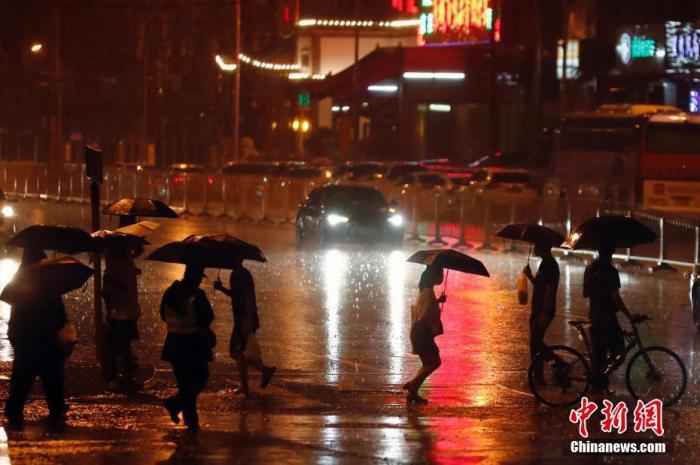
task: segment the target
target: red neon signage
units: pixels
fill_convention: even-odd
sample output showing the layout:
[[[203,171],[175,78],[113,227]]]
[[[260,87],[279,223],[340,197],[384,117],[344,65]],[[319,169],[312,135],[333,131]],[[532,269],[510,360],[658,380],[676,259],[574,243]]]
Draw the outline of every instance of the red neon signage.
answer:
[[[395,10],[407,13],[413,14],[418,12],[418,8],[417,8],[415,0],[392,0],[392,6]]]
[[[432,0],[432,31],[426,37],[429,41],[452,42],[488,39],[493,20],[493,11],[488,0]]]

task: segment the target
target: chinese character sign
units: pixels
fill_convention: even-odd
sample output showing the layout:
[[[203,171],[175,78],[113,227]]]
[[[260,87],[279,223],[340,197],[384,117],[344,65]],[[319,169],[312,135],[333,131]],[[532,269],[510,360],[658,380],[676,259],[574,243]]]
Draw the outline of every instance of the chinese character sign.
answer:
[[[600,408],[596,402],[590,401],[587,397],[583,397],[578,408],[570,410],[569,421],[573,424],[577,425],[578,433],[581,438],[588,438],[590,434],[590,423],[594,414],[599,411],[602,419],[599,423],[601,432],[623,434],[628,431],[628,421],[629,409],[624,402],[613,403],[605,398],[602,402],[604,407]],[[633,429],[635,433],[652,432],[658,437],[662,437],[664,433],[663,420],[663,402],[657,398],[646,403],[639,399],[632,414],[633,418]]]

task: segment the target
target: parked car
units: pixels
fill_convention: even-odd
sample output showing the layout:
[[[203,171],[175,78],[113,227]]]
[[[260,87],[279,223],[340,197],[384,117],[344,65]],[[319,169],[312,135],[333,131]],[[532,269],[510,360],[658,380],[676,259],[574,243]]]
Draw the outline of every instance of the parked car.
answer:
[[[322,245],[334,242],[351,241],[370,243],[381,241],[400,245],[404,236],[404,219],[400,212],[387,202],[383,194],[376,189],[364,186],[348,185],[330,185],[313,190],[300,206],[296,219],[296,234],[298,243],[314,240]]]
[[[338,183],[347,183],[367,185],[371,185],[376,182],[381,182],[387,174],[388,168],[387,164],[379,162],[349,162],[337,168],[334,174],[335,181]]]
[[[531,172],[525,169],[497,168],[487,168],[476,171],[472,177],[471,183],[472,187],[476,189],[477,194],[493,197],[514,196],[522,197],[525,200],[537,195],[538,187]]]

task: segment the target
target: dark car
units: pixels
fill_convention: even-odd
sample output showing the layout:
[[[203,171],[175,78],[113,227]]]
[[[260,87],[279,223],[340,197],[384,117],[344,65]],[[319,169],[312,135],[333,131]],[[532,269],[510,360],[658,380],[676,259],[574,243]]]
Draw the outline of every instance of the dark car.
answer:
[[[322,244],[347,241],[368,242],[382,241],[397,244],[402,242],[404,234],[404,217],[388,203],[382,193],[371,187],[348,185],[330,185],[313,190],[301,205],[297,215],[296,224],[297,242],[301,243],[308,240],[314,240]]]

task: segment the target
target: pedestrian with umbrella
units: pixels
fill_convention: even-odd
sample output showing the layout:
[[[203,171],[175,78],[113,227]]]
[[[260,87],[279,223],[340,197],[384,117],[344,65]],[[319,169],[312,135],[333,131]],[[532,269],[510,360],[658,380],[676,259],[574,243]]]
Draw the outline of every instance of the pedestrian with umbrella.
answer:
[[[546,331],[553,320],[556,312],[556,302],[560,273],[558,264],[551,252],[551,247],[560,245],[564,240],[563,235],[546,227],[535,224],[512,224],[503,228],[497,235],[506,239],[526,242],[534,245],[534,255],[542,259],[535,276],[527,263],[522,272],[533,286],[529,324],[530,334],[530,354],[532,362],[539,361],[535,369],[536,380],[540,382],[543,380],[543,366],[537,355],[546,349],[544,342]]]
[[[52,429],[60,430],[65,425],[65,415],[68,409],[64,397],[64,374],[65,362],[77,340],[75,329],[68,321],[61,295],[82,286],[92,276],[93,270],[72,258],[46,259],[43,250],[25,247],[21,264],[12,282],[3,289],[0,299],[11,305],[12,309],[8,330],[8,337],[13,347],[14,355],[9,393],[5,406],[5,413],[8,420],[8,427],[18,430],[23,429],[24,419],[23,410],[36,376],[41,379],[49,410],[49,424]]]
[[[167,324],[167,333],[162,352],[162,359],[171,363],[176,380],[178,390],[176,395],[165,399],[164,405],[174,423],[178,425],[181,412],[188,430],[199,430],[199,419],[197,409],[197,398],[206,386],[209,376],[209,362],[213,360],[211,333],[210,326],[214,318],[213,311],[205,293],[199,288],[204,274],[204,268],[196,264],[187,264],[183,279],[175,282],[166,290],[162,299],[160,311],[162,320]]]
[[[230,277],[230,288],[225,288],[219,279],[213,287],[231,298],[234,324],[229,346],[231,356],[238,364],[241,385],[236,391],[249,397],[248,370],[248,363],[262,372],[261,387],[267,388],[277,367],[266,366],[263,360],[255,334],[260,327],[253,279],[251,273],[241,264],[245,260],[267,262],[259,247],[226,234],[209,234],[207,235],[191,236],[180,242],[168,244],[155,251],[149,258],[169,262],[193,260],[206,267],[232,270]]]
[[[459,252],[455,250],[429,250],[417,252],[408,258],[409,262],[427,265],[419,281],[419,293],[417,302],[412,308],[412,323],[410,333],[412,352],[420,357],[422,365],[417,374],[402,387],[407,393],[407,403],[426,404],[427,400],[419,396],[418,392],[425,381],[442,364],[439,350],[434,338],[444,333],[441,317],[442,310],[441,305],[445,303],[447,298],[444,292],[438,299],[433,288],[443,283],[444,277],[444,270],[454,270],[488,277],[489,274],[482,262]]]
[[[573,249],[598,250],[598,258],[587,266],[584,275],[584,297],[589,299],[590,309],[592,357],[593,389],[602,393],[608,390],[609,381],[606,369],[609,362],[624,353],[624,335],[617,319],[617,312],[622,312],[633,322],[638,321],[640,316],[631,314],[621,297],[619,291],[621,287],[619,274],[613,263],[613,254],[617,248],[628,248],[656,241],[656,234],[647,227],[634,219],[624,216],[610,215],[593,218],[583,223],[564,245]]]
[[[230,340],[229,349],[230,355],[236,362],[238,366],[241,386],[235,391],[246,397],[250,396],[248,378],[248,365],[251,365],[261,372],[261,382],[260,387],[264,389],[268,386],[277,368],[265,365],[259,344],[255,335],[260,326],[253,278],[250,272],[244,267],[242,259],[237,261],[230,275],[229,288],[224,287],[221,281],[217,280],[214,285],[214,289],[227,295],[231,300],[234,322],[234,326]]]
[[[96,242],[96,248],[104,253],[106,264],[102,284],[102,297],[105,302],[106,341],[108,348],[105,352],[107,356],[107,381],[113,389],[134,387],[134,375],[138,367],[137,362],[131,347],[132,341],[138,340],[138,320],[141,314],[138,298],[138,283],[137,279],[141,272],[135,265],[134,259],[140,255],[146,242],[142,237],[102,229],[92,235]]]

